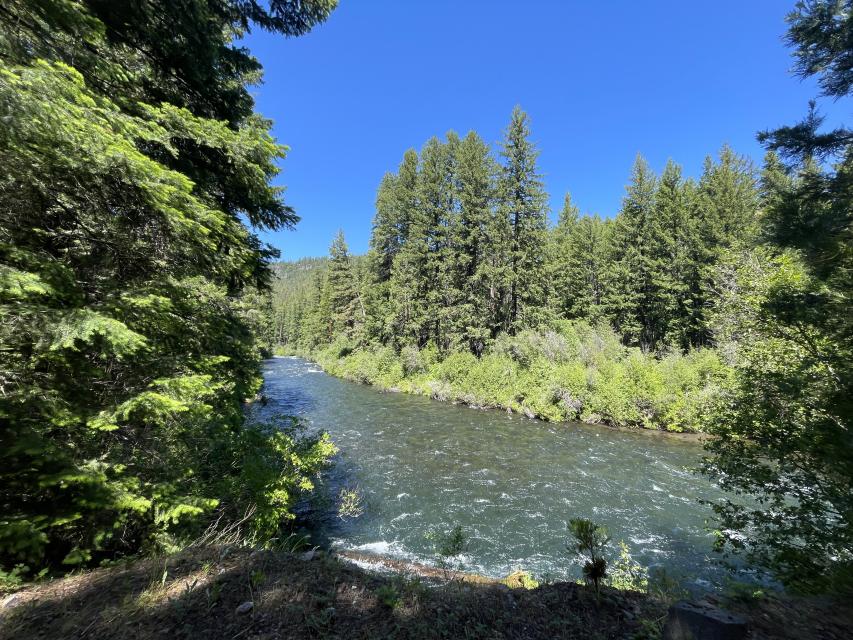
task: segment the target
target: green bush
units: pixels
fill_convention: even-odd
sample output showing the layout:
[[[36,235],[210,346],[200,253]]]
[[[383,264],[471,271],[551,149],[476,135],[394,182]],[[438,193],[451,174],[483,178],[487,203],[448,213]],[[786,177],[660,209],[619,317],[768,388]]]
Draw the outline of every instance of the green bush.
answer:
[[[478,361],[476,357],[468,352],[458,352],[450,355],[433,368],[437,375],[437,380],[448,383],[453,386],[463,386],[466,379],[472,369],[477,366]]]
[[[403,376],[408,377],[425,372],[427,367],[419,349],[413,346],[406,346],[401,350],[400,357],[402,366]]]
[[[567,550],[575,554],[588,557],[583,567],[583,573],[586,580],[594,586],[597,597],[600,593],[600,587],[603,581],[607,576],[607,562],[603,555],[604,550],[610,540],[606,527],[598,525],[587,519],[578,518],[569,520],[567,528],[572,538],[567,545]]]
[[[476,400],[469,404],[477,404],[488,407],[506,407],[512,400],[513,394],[512,389],[515,387],[518,373],[516,363],[507,357],[494,354],[484,354],[468,372],[465,379],[466,389]]]
[[[609,575],[608,583],[611,587],[622,590],[636,591],[645,593],[648,589],[649,584],[648,579],[648,570],[632,558],[628,545],[623,540],[620,544],[620,554],[617,560],[612,566]]]
[[[701,349],[686,354],[672,353],[657,357],[634,348],[624,348],[611,328],[579,322],[560,321],[551,329],[538,332],[527,330],[516,336],[501,335],[479,359],[467,351],[451,353],[442,360],[432,345],[420,350],[406,346],[398,356],[387,347],[357,350],[339,358],[340,344],[321,351],[318,358],[329,373],[361,382],[427,395],[440,400],[463,402],[473,406],[506,408],[548,421],[577,420],[623,427],[636,427],[691,432],[700,426],[702,416],[725,383],[730,371],[713,350]]]

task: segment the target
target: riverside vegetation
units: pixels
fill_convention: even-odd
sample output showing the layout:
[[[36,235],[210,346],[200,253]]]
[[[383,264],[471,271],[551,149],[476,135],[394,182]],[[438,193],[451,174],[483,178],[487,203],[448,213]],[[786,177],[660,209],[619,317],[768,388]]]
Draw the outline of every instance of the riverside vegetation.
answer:
[[[497,157],[474,131],[461,138],[453,132],[406,152],[397,170],[384,175],[379,186],[368,255],[351,257],[341,231],[333,240],[328,257],[279,266],[288,277],[276,283],[268,307],[267,336],[280,352],[311,357],[333,374],[366,383],[484,407],[500,407],[548,420],[575,420],[710,434],[702,471],[735,495],[753,495],[759,507],[734,498],[711,505],[719,520],[718,549],[744,554],[788,584],[805,590],[848,589],[853,585],[853,495],[853,441],[850,437],[853,389],[853,275],[853,198],[850,191],[851,133],[846,129],[822,132],[815,104],[799,124],[759,134],[768,151],[760,171],[724,145],[716,160],[709,157],[698,180],[686,179],[672,160],[658,177],[638,155],[618,214],[612,221],[580,213],[567,194],[557,225],[549,228],[547,200],[526,113],[514,109]],[[800,2],[788,18],[799,74],[818,76],[825,95],[838,99],[849,95],[853,74],[843,62],[850,49],[840,44],[852,31],[849,2]]]
[[[270,123],[256,115],[247,87],[259,79],[259,63],[234,42],[252,25],[296,37],[327,17],[335,2],[319,0],[294,4],[195,0],[180,2],[13,0],[0,7],[0,349],[0,575],[24,577],[181,547],[215,523],[241,522],[245,538],[272,545],[293,517],[292,506],[335,450],[325,434],[308,434],[288,418],[280,424],[246,424],[242,404],[260,389],[259,292],[268,286],[273,249],[261,244],[253,230],[291,227],[298,219],[271,181],[286,150],[269,136]]]
[[[723,148],[718,163],[708,159],[699,183],[683,179],[680,168],[671,161],[658,179],[638,156],[620,213],[612,220],[580,215],[568,196],[556,227],[548,229],[546,198],[536,166],[537,152],[530,141],[527,115],[515,109],[502,146],[503,164],[497,164],[488,148],[473,131],[462,140],[451,131],[444,142],[431,138],[420,153],[408,151],[396,174],[387,174],[380,185],[370,253],[360,259],[350,257],[342,233],[335,238],[327,261],[306,261],[285,267],[299,277],[283,279],[273,296],[270,335],[282,351],[314,357],[328,372],[358,381],[486,407],[500,407],[549,420],[575,420],[680,431],[699,431],[717,391],[734,376],[729,345],[721,345],[714,328],[727,320],[714,314],[710,301],[720,296],[720,266],[753,246],[759,227],[762,182],[748,161]],[[779,161],[771,154],[763,181],[769,180]]]
[[[638,156],[619,214],[612,220],[581,214],[567,196],[556,227],[549,228],[547,200],[526,113],[515,109],[497,156],[475,132],[430,139],[380,182],[370,252],[352,257],[339,233],[327,259],[273,266],[277,251],[258,240],[257,231],[291,227],[299,219],[272,181],[287,150],[270,136],[271,123],[255,113],[249,87],[261,79],[261,66],[238,41],[253,27],[295,38],[329,17],[337,1],[165,0],[8,0],[0,8],[0,568],[4,591],[30,579],[196,546],[204,549],[170,582],[168,560],[159,576],[159,600],[134,587],[150,573],[151,561],[34,588],[30,604],[0,626],[29,636],[45,625],[57,633],[85,624],[73,614],[108,587],[111,615],[84,622],[116,637],[161,633],[160,621],[178,629],[191,611],[205,620],[225,588],[229,605],[282,590],[265,584],[264,570],[295,577],[296,589],[278,599],[278,628],[331,635],[363,622],[365,635],[394,633],[409,623],[424,637],[436,630],[422,623],[451,610],[446,635],[581,634],[592,624],[627,624],[622,610],[577,605],[574,618],[542,616],[579,588],[558,585],[524,595],[519,615],[503,600],[501,617],[485,620],[481,610],[503,597],[495,593],[404,595],[406,624],[390,613],[393,593],[340,596],[339,584],[363,594],[371,579],[327,566],[306,572],[284,551],[259,568],[247,552],[225,570],[240,587],[230,591],[211,575],[215,541],[264,548],[286,547],[296,506],[336,451],[326,434],[309,432],[294,418],[259,425],[247,421],[243,406],[261,391],[260,359],[273,348],[312,355],[331,372],[365,382],[477,405],[501,407],[550,420],[582,420],[709,434],[702,470],[732,496],[713,505],[720,552],[738,553],[798,593],[849,594],[853,588],[853,307],[853,133],[844,127],[827,132],[814,104],[802,123],[758,134],[769,150],[760,170],[725,146],[694,182],[670,161],[659,176]],[[824,96],[847,99],[852,87],[853,1],[799,1],[788,19],[798,74],[817,78]],[[600,551],[587,546],[595,593],[601,591]],[[216,628],[266,633],[261,615],[247,628],[230,621]],[[619,575],[642,577],[625,550]],[[62,605],[70,585],[85,587]],[[112,624],[121,615],[138,627]]]

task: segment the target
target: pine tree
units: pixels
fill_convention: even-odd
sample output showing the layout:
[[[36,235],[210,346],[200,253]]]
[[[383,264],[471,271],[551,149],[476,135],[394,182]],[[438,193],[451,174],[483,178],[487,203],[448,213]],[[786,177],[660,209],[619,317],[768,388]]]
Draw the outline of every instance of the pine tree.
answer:
[[[461,293],[460,308],[455,329],[472,352],[479,355],[491,337],[492,321],[489,313],[491,293],[488,260],[499,249],[491,240],[489,232],[494,212],[493,207],[495,186],[494,181],[496,169],[489,147],[473,130],[460,143],[457,155],[457,173],[459,206],[458,227],[454,244],[455,253],[454,262],[456,270],[453,287]]]
[[[380,283],[387,282],[390,278],[394,259],[399,251],[402,244],[399,225],[399,215],[397,185],[398,181],[396,175],[389,172],[384,175],[379,187],[375,204],[376,212],[374,218],[370,245],[372,268],[375,282]]]
[[[551,266],[554,297],[552,304],[556,312],[566,318],[582,318],[595,322],[602,318],[604,312],[602,307],[605,297],[605,285],[610,257],[610,236],[612,223],[601,219],[598,215],[578,216],[578,211],[567,194],[563,210],[553,233],[553,253]]]
[[[342,335],[350,340],[355,336],[358,325],[364,321],[364,311],[357,282],[342,229],[339,230],[330,248],[330,258],[325,286],[328,288],[328,303],[330,307],[330,322],[331,336]]]
[[[330,444],[319,436],[309,443],[245,423],[242,403],[260,389],[259,331],[274,251],[261,243],[254,230],[290,227],[298,218],[271,181],[286,150],[271,138],[269,123],[254,112],[248,83],[260,78],[260,65],[236,39],[252,24],[286,35],[302,34],[326,17],[336,3],[250,3],[222,0],[79,2],[10,0],[0,10],[0,239],[0,348],[3,380],[14,380],[0,398],[0,571],[21,562],[33,567],[83,564],[134,553],[153,544],[170,544],[205,528],[214,509],[224,518],[243,516],[250,496],[256,515],[248,524],[260,540],[272,538],[292,512],[293,501],[329,453]]]
[[[415,285],[415,282],[400,281],[402,270],[392,284],[396,261],[405,248],[408,252],[400,261],[404,263],[411,259],[411,248],[406,249],[413,223],[420,230],[418,223],[420,213],[418,202],[418,156],[416,151],[409,149],[405,153],[396,174],[388,173],[383,179],[377,194],[376,211],[370,243],[369,263],[370,285],[364,292],[365,317],[364,331],[366,339],[387,343],[394,341],[401,330],[401,322],[406,325],[409,320],[403,320],[400,314],[408,318],[410,306],[400,307],[392,296],[392,290]]]
[[[571,239],[578,221],[579,209],[573,204],[570,194],[566,193],[563,206],[559,214],[558,221],[550,236],[548,264],[549,268],[549,278],[552,284],[552,296],[551,305],[559,316],[572,317],[577,295],[577,283],[572,277],[571,271],[575,266],[576,257],[571,250]]]
[[[697,304],[694,308],[697,318],[694,324],[700,331],[694,338],[694,343],[705,344],[711,341],[707,312],[716,295],[715,275],[717,266],[728,251],[750,246],[754,243],[758,229],[759,193],[757,177],[750,161],[735,154],[728,146],[724,146],[719,153],[719,162],[715,163],[710,157],[706,158],[702,175],[698,184],[695,198],[698,249],[697,254],[700,284]]]
[[[410,226],[418,214],[417,186],[418,156],[416,151],[408,149],[396,173],[386,173],[381,182],[377,193],[376,204],[376,211],[370,243],[373,264],[371,268],[376,282],[385,282],[390,279],[394,260],[408,239]]]
[[[455,165],[455,153],[460,141],[455,133],[448,133],[446,144],[433,137],[426,143],[421,154],[421,166],[418,178],[418,192],[421,220],[424,225],[421,237],[424,243],[414,246],[422,252],[420,256],[422,268],[418,275],[425,300],[423,336],[422,341],[432,341],[442,353],[450,352],[454,341],[453,328],[457,307],[461,301],[461,291],[455,287],[455,253],[451,244],[458,225],[458,212],[456,204]]]
[[[691,346],[694,306],[690,289],[696,282],[698,266],[695,261],[697,237],[691,198],[690,188],[682,178],[680,166],[669,160],[657,184],[654,215],[650,227],[650,252],[649,261],[651,284],[651,305],[649,322],[655,326],[653,346],[669,343],[686,350]]]
[[[708,259],[712,264],[727,249],[738,246],[747,246],[753,243],[758,227],[758,213],[759,197],[757,177],[751,162],[747,159],[739,156],[728,146],[723,146],[719,154],[719,161],[715,164],[710,157],[706,158],[702,175],[699,182],[699,193],[703,240],[708,252]]]
[[[529,118],[519,107],[515,107],[510,123],[506,131],[501,154],[504,160],[499,181],[499,206],[501,214],[508,220],[510,232],[508,254],[509,263],[507,300],[503,323],[507,332],[514,333],[525,327],[534,326],[545,318],[542,302],[547,296],[546,260],[547,198],[537,166],[538,151],[530,140]]]
[[[621,210],[614,222],[606,290],[605,310],[616,330],[621,333],[627,344],[640,345],[647,348],[654,337],[654,328],[650,323],[650,303],[653,284],[650,263],[651,240],[649,231],[651,218],[654,214],[654,199],[656,187],[656,179],[645,160],[638,154],[633,167],[631,179],[624,197]]]

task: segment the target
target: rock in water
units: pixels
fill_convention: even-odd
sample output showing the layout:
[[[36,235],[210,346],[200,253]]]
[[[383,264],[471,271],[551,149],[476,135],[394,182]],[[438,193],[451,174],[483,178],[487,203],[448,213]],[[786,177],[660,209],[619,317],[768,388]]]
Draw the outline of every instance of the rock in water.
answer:
[[[244,614],[248,613],[252,610],[254,606],[252,601],[246,601],[238,606],[236,609],[236,614]]]
[[[663,640],[741,640],[747,637],[747,624],[745,619],[707,604],[697,604],[685,601],[681,601],[669,608],[667,621],[663,631]]]
[[[310,561],[314,559],[316,554],[315,550],[313,549],[312,549],[300,554],[300,559],[304,561]]]

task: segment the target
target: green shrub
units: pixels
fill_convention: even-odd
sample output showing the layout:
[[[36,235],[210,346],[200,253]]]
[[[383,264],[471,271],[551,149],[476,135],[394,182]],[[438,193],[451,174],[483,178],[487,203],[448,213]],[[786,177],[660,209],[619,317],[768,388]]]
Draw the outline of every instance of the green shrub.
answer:
[[[399,604],[401,597],[397,588],[392,584],[382,584],[376,591],[376,596],[380,603],[384,606],[391,609],[395,608]]]
[[[620,544],[620,553],[619,557],[610,570],[610,574],[608,584],[616,589],[643,592],[648,591],[648,570],[632,558],[628,545],[623,540]]]
[[[427,367],[419,349],[414,346],[406,346],[401,350],[400,357],[403,375],[408,377],[425,372]]]
[[[607,562],[603,555],[604,550],[610,540],[606,528],[595,524],[588,519],[579,518],[568,521],[567,527],[573,539],[567,544],[567,550],[577,554],[589,556],[583,567],[583,573],[586,580],[594,586],[597,597],[600,593],[601,582],[607,577]]]
[[[397,357],[389,348],[360,349],[338,359],[341,344],[323,350],[318,358],[329,373],[358,381],[426,395],[439,400],[460,401],[473,406],[506,408],[549,421],[579,420],[585,422],[676,431],[693,431],[701,426],[703,417],[731,373],[713,350],[701,349],[686,354],[668,353],[659,358],[635,348],[625,348],[611,328],[578,321],[558,321],[552,329],[541,332],[526,330],[516,336],[501,335],[479,359],[467,351],[451,353],[442,360],[433,345],[423,348],[405,347]]]
[[[506,356],[494,354],[484,354],[469,371],[466,380],[467,390],[477,399],[477,403],[484,406],[501,407],[507,406],[513,398],[513,390],[517,383],[518,365]]]
[[[458,352],[450,355],[443,361],[434,367],[437,376],[437,380],[448,383],[453,386],[464,385],[465,380],[472,369],[477,366],[477,358],[469,352]]]

